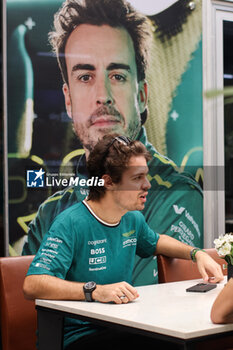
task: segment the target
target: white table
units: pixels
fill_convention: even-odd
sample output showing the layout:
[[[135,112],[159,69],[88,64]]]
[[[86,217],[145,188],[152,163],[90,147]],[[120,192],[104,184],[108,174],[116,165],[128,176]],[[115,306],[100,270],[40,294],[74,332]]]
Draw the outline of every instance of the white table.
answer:
[[[118,325],[125,328],[126,330],[140,333],[160,339],[168,339],[182,345],[184,349],[191,349],[194,342],[212,336],[221,335],[231,331],[233,335],[233,324],[225,325],[215,325],[211,323],[210,316],[211,307],[217,295],[224,286],[226,280],[220,284],[214,289],[206,293],[187,293],[185,289],[203,280],[192,280],[179,282],[154,285],[141,287],[137,287],[140,297],[132,303],[116,305],[117,304],[105,304],[96,302],[90,303],[79,301],[36,300],[36,306],[38,313],[39,345],[39,350],[52,350],[51,344],[53,344],[53,349],[62,349],[63,334],[62,330],[63,320],[64,316],[78,318],[109,327]]]

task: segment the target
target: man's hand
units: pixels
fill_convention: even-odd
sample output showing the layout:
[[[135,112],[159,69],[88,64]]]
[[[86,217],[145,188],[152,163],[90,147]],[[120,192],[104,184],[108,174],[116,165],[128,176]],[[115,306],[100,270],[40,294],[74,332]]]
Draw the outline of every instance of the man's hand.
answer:
[[[206,253],[202,251],[198,251],[195,256],[196,258],[198,268],[200,273],[202,277],[205,282],[216,283],[220,282],[224,277],[222,271],[221,266],[217,263]],[[209,276],[207,272],[208,271],[213,277],[209,277]]]
[[[134,300],[139,297],[139,295],[136,289],[126,282],[122,282],[118,283],[105,285],[97,285],[97,288],[93,291],[92,295],[93,299],[103,303],[112,302],[117,303],[115,304],[127,303]]]

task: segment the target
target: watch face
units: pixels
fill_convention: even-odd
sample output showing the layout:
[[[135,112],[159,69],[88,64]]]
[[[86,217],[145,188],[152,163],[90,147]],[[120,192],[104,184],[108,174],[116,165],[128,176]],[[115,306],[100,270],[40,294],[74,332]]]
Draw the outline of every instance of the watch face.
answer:
[[[85,296],[85,300],[89,302],[93,302],[95,300],[92,297],[92,293],[95,289],[96,287],[96,283],[92,281],[85,283],[83,287],[83,288]]]
[[[89,290],[95,287],[96,283],[92,281],[88,282],[85,284],[85,289],[89,289]]]

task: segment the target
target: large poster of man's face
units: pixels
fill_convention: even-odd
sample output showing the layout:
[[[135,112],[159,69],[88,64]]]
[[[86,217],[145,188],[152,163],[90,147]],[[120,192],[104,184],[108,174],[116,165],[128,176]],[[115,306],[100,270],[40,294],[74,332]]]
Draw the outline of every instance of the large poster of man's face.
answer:
[[[7,201],[9,208],[9,255],[20,255],[24,243],[27,238],[28,224],[34,218],[41,203],[58,190],[63,190],[69,183],[68,178],[75,176],[77,163],[84,152],[88,153],[97,139],[110,130],[136,138],[143,126],[151,144],[161,153],[173,161],[179,169],[191,172],[198,182],[202,183],[202,46],[201,38],[202,16],[201,0],[189,2],[183,0],[151,1],[130,1],[135,8],[147,16],[151,34],[148,65],[144,76],[140,77],[135,58],[135,45],[128,32],[123,29],[99,24],[97,28],[91,28],[82,24],[78,31],[74,30],[66,43],[65,51],[66,57],[65,61],[67,80],[63,78],[57,61],[56,53],[52,49],[48,37],[53,28],[54,15],[62,5],[62,0],[41,1],[7,0],[7,86],[8,166],[9,197]],[[97,92],[89,87],[100,72],[105,61],[110,62],[107,68],[111,89],[105,81],[101,86],[100,80]],[[95,66],[85,65],[86,56],[95,58]],[[82,60],[82,64],[74,65],[73,61],[78,53]],[[101,103],[93,109],[92,102],[94,98]],[[101,99],[106,99],[106,106],[102,108]],[[116,66],[123,58],[126,64]],[[117,58],[111,63],[112,55]],[[111,118],[103,117],[111,114]]]

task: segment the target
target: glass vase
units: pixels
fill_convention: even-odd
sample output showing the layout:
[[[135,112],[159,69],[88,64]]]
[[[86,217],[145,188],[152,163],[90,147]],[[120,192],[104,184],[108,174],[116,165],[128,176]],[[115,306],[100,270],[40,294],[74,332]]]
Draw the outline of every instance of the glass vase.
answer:
[[[227,273],[228,278],[227,276],[228,280],[231,278],[233,278],[233,265],[229,264],[228,264],[227,268],[228,272],[227,270],[228,274]]]

